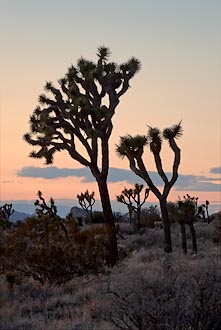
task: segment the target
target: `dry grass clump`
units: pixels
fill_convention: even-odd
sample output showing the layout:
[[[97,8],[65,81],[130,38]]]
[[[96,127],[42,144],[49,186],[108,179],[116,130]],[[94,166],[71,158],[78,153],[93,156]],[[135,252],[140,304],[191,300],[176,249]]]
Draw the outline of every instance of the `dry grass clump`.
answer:
[[[182,253],[178,227],[174,225],[172,229],[172,237],[174,244],[174,252],[170,254],[164,254],[162,246],[163,229],[147,229],[141,234],[124,235],[124,239],[120,239],[120,245],[126,257],[113,269],[107,269],[105,273],[98,275],[90,275],[76,278],[59,286],[41,285],[30,279],[26,280],[14,281],[12,285],[6,282],[5,276],[0,279],[0,330],[7,330],[98,330],[165,330],[169,329],[178,330],[219,330],[221,326],[221,277],[220,246],[213,243],[214,227],[200,222],[195,225],[198,241],[198,254],[192,254],[190,241],[187,256]]]
[[[88,301],[92,300],[93,292],[92,292],[96,286],[96,278],[91,277],[90,280],[85,278],[80,280],[76,280],[63,286],[56,286],[54,287],[47,285],[42,286],[31,280],[24,282],[11,288],[7,287],[2,278],[0,288],[1,292],[0,325],[0,330],[13,330],[17,329],[28,330],[53,330],[92,329],[86,325],[82,329],[82,325],[86,308]]]

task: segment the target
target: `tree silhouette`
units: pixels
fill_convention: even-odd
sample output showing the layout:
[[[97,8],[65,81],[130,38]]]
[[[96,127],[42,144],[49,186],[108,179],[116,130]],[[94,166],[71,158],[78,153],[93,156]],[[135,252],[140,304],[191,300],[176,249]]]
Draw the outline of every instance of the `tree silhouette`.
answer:
[[[130,189],[125,188],[121,193],[120,195],[116,196],[118,202],[125,204],[128,208],[130,221],[131,223],[132,214],[134,211],[137,215],[137,221],[138,229],[140,226],[140,218],[142,205],[144,204],[149,195],[149,189],[147,188],[146,187],[142,201],[141,200],[141,193],[144,187],[142,184],[140,186],[137,182],[134,187],[134,189],[130,188]]]
[[[55,88],[51,82],[47,82],[45,87],[46,91],[51,93],[53,97],[49,98],[45,95],[40,95],[39,100],[42,107],[37,107],[30,118],[30,133],[25,134],[24,139],[33,146],[41,147],[38,151],[33,151],[30,156],[36,158],[44,158],[47,164],[51,164],[55,153],[63,150],[67,151],[72,158],[90,169],[97,182],[99,190],[105,221],[109,235],[111,257],[110,264],[115,264],[118,256],[117,247],[116,232],[107,183],[107,179],[109,166],[109,139],[111,135],[113,127],[112,118],[122,95],[128,90],[130,80],[140,68],[140,63],[137,59],[133,57],[125,63],[118,65],[113,62],[107,62],[110,52],[107,47],[103,46],[98,48],[97,54],[98,58],[97,62],[95,63],[82,57],[78,60],[76,66],[71,66],[64,78],[58,81],[60,88]],[[82,146],[84,151],[82,154]]]
[[[89,216],[90,220],[91,222],[92,220],[92,210],[93,206],[95,203],[95,197],[94,199],[95,192],[89,193],[89,192],[87,189],[85,193],[78,194],[77,196],[79,203],[83,210],[85,210]]]
[[[0,218],[7,220],[9,220],[10,216],[14,213],[14,209],[12,209],[12,204],[7,204],[7,203],[3,205],[0,208]]]
[[[0,208],[0,227],[3,227],[5,229],[11,227],[12,224],[9,219],[12,214],[14,213],[14,209],[12,208],[12,204],[7,204],[7,203],[3,205]]]
[[[178,203],[182,216],[182,222],[181,220],[182,227],[186,227],[185,226],[186,223],[189,227],[192,240],[192,245],[194,254],[195,253],[197,253],[197,248],[196,235],[194,225],[194,221],[197,215],[198,208],[197,207],[198,197],[191,197],[191,196],[187,194],[181,202],[181,199]],[[187,252],[186,243],[184,243],[186,241],[185,232],[185,228],[183,235],[181,229],[181,236],[183,236],[183,248],[184,253]]]
[[[67,240],[69,239],[67,230],[64,224],[62,219],[57,215],[57,208],[56,206],[53,198],[50,198],[50,205],[46,203],[45,199],[43,196],[41,191],[38,191],[37,196],[38,194],[38,200],[37,198],[34,204],[36,207],[37,205],[36,211],[35,211],[38,218],[44,220],[44,225],[45,239],[47,250],[49,247],[49,227],[51,222],[57,222],[65,235],[65,236]]]
[[[197,208],[198,197],[192,197],[188,194],[187,194],[183,197],[182,201],[180,198],[176,203],[170,202],[168,204],[168,211],[170,219],[175,220],[180,226],[181,238],[182,248],[184,253],[186,254],[187,252],[186,226],[187,224],[189,227],[190,233],[192,241],[192,248],[194,253],[197,253],[197,246],[196,235],[194,225],[194,221],[195,221],[198,214],[198,206]]]
[[[50,217],[53,221],[55,218],[59,218],[57,214],[57,208],[56,206],[53,198],[50,198],[50,205],[48,205],[43,197],[41,190],[40,192],[39,190],[37,194],[38,196],[38,200],[37,198],[34,204],[36,207],[37,205],[36,211],[36,215],[39,217],[46,216],[46,215],[50,216]]]
[[[148,132],[147,136],[141,135],[134,136],[128,135],[120,138],[120,143],[116,147],[117,154],[121,157],[125,156],[128,158],[131,170],[145,181],[150,189],[159,200],[164,230],[164,248],[165,252],[172,252],[172,245],[169,220],[167,206],[167,198],[171,189],[178,177],[178,169],[180,162],[180,150],[176,143],[175,139],[182,135],[182,130],[181,121],[177,124],[169,128],[165,128],[162,133],[159,129],[148,126]],[[144,148],[148,143],[150,147],[150,150],[153,154],[157,171],[164,184],[162,193],[153,182],[143,161]],[[172,172],[172,176],[169,180],[163,169],[161,157],[160,153],[163,139],[166,139],[169,143],[169,145],[174,154],[174,158]]]
[[[198,215],[202,216],[203,220],[206,221],[206,218],[208,223],[209,223],[211,219],[210,219],[208,207],[209,207],[209,202],[210,201],[206,200],[205,204],[201,204],[198,208]]]

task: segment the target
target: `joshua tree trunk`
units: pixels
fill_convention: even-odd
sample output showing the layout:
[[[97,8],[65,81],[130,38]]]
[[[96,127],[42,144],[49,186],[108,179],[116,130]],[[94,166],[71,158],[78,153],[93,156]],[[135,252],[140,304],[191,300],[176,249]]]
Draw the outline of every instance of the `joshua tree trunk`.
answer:
[[[183,252],[186,254],[187,253],[187,249],[186,236],[186,232],[185,223],[183,222],[181,223],[180,223],[181,239]]]
[[[141,218],[140,220],[141,216],[141,209],[139,206],[137,209],[137,226],[138,232],[140,230],[141,226]]]
[[[189,225],[190,232],[192,240],[192,245],[194,254],[195,253],[197,253],[197,248],[196,235],[193,223],[189,223],[188,225]]]
[[[133,209],[131,205],[129,207],[128,205],[129,217],[129,223],[131,224],[132,223],[132,219]]]
[[[101,200],[105,223],[107,228],[107,232],[109,239],[109,247],[110,249],[107,258],[107,262],[109,266],[111,266],[115,265],[118,258],[118,250],[117,243],[116,230],[115,225],[114,218],[111,206],[109,194],[106,180],[97,177],[97,181],[99,189]]]
[[[167,203],[166,198],[162,198],[158,201],[160,201],[160,206],[162,219],[163,223],[164,235],[164,249],[166,253],[172,252],[172,244],[170,228],[169,217],[167,207]]]
[[[45,246],[47,253],[49,250],[50,245],[49,242],[49,220],[47,216],[45,220],[44,219],[45,224],[44,222],[45,226]]]

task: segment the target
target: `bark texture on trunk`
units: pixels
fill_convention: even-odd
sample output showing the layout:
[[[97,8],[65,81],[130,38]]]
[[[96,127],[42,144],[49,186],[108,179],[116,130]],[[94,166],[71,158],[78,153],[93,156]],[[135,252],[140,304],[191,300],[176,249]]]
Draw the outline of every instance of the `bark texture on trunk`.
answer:
[[[172,244],[170,227],[169,218],[167,207],[167,203],[166,199],[160,199],[160,206],[162,218],[163,223],[164,237],[164,251],[168,253],[172,252]]]
[[[187,253],[187,247],[186,236],[186,232],[185,223],[180,223],[181,239],[182,245],[182,249],[185,254]]]
[[[105,223],[107,229],[107,233],[109,240],[109,250],[107,254],[107,262],[108,266],[114,266],[116,263],[118,259],[118,255],[117,236],[116,229],[115,225],[114,218],[111,206],[108,189],[106,180],[98,179],[97,179],[101,200],[104,217]]]
[[[189,223],[189,227],[192,240],[192,244],[193,252],[196,253],[197,253],[197,246],[196,235],[193,223]]]

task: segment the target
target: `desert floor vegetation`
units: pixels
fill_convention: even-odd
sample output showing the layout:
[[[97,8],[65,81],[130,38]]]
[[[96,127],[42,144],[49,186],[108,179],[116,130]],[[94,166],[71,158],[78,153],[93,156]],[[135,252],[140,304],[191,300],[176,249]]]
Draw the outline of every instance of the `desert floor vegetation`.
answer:
[[[163,250],[163,230],[159,228],[145,228],[141,233],[134,230],[130,224],[119,223],[120,236],[119,241],[119,253],[120,259],[117,265],[111,269],[107,268],[99,273],[80,276],[60,285],[43,284],[30,278],[25,278],[10,274],[2,274],[0,282],[0,330],[113,330],[117,329],[130,330],[163,330],[168,329],[191,330],[217,330],[221,328],[221,279],[220,244],[214,243],[215,225],[197,221],[195,225],[198,243],[198,254],[192,254],[191,239],[187,231],[188,250],[187,254],[183,254],[181,249],[179,224],[173,224],[171,228],[173,246],[173,253],[167,255]]]

